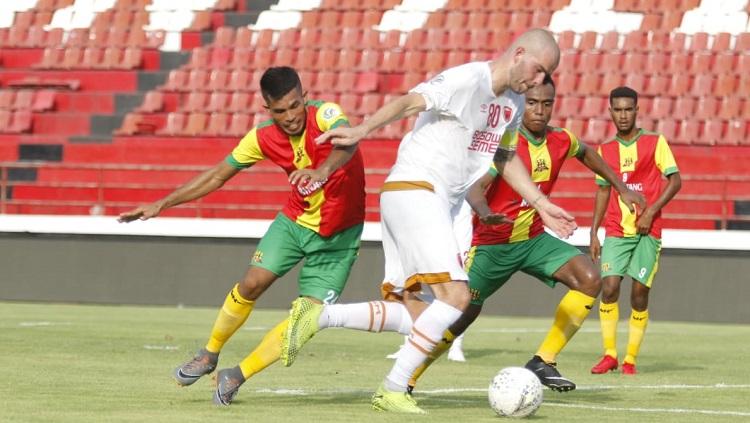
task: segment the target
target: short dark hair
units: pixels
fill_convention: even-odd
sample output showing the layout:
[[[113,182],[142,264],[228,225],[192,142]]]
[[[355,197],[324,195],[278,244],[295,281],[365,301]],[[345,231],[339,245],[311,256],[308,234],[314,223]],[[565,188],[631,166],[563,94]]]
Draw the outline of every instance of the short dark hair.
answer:
[[[555,83],[551,75],[547,74],[546,74],[542,82],[542,85],[546,85],[548,84],[552,86],[554,90],[555,89],[556,89]]]
[[[609,99],[610,106],[612,105],[613,99],[618,98],[632,98],[635,104],[637,105],[638,99],[638,95],[636,91],[629,87],[625,86],[621,86],[614,89],[610,92]]]
[[[271,67],[266,70],[261,77],[260,84],[261,92],[264,98],[274,100],[279,99],[297,87],[301,90],[301,82],[298,74],[293,68],[286,66]]]

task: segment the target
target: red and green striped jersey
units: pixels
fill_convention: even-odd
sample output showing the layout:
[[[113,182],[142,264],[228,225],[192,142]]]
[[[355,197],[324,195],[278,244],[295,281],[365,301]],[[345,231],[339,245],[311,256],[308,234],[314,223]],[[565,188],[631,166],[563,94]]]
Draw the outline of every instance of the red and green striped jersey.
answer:
[[[662,193],[662,175],[667,176],[679,171],[673,155],[664,136],[660,134],[646,131],[640,129],[637,135],[631,140],[627,141],[617,137],[605,143],[599,147],[598,151],[604,160],[631,190],[642,193],[648,205],[654,203]],[[632,237],[636,235],[636,222],[638,218],[638,211],[632,214],[616,192],[611,194],[603,222],[606,236],[621,237]],[[661,238],[662,222],[660,211],[653,219],[650,235],[656,238]],[[596,182],[602,186],[609,186],[608,182],[597,175]]]
[[[528,240],[539,235],[544,231],[543,223],[536,210],[532,207],[501,178],[496,178],[488,189],[486,196],[489,208],[494,212],[503,213],[514,221],[513,225],[484,225],[475,215],[474,220],[472,245],[487,245],[513,243]],[[565,128],[547,127],[545,138],[537,139],[522,127],[519,133],[516,153],[529,171],[533,181],[545,195],[549,195],[559,174],[562,165],[566,159],[578,155],[581,147],[576,136]],[[498,174],[494,164],[489,173],[496,177]]]
[[[260,123],[246,134],[226,159],[229,164],[239,169],[246,168],[263,159],[268,159],[280,166],[288,174],[298,169],[310,167],[315,168],[321,165],[327,158],[333,148],[330,143],[319,145],[315,143],[315,138],[324,132],[344,124],[348,124],[348,119],[337,104],[320,101],[309,101],[305,104],[307,111],[305,132],[298,136],[290,136],[285,133],[271,120]],[[365,205],[365,184],[363,160],[358,149],[352,158],[344,165],[332,173],[322,187],[311,192],[301,192],[294,186],[282,212],[293,221],[324,236],[329,236],[364,221]]]

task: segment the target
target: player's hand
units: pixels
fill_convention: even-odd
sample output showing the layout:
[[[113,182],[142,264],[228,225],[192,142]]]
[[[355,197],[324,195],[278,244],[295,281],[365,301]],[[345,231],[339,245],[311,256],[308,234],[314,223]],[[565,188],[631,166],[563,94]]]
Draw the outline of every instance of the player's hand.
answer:
[[[502,213],[495,213],[493,212],[483,216],[479,216],[479,220],[484,224],[489,225],[514,224],[514,221],[508,218],[506,214]]]
[[[136,220],[146,220],[158,216],[162,208],[160,204],[157,203],[153,203],[148,205],[142,206],[126,212],[121,213],[118,217],[118,222],[124,223],[130,222]]]
[[[550,229],[559,237],[563,239],[569,238],[577,228],[577,225],[574,217],[558,206],[548,201],[544,201],[537,207],[537,211],[542,219],[544,224]]]
[[[636,228],[638,233],[644,235],[648,235],[650,231],[653,222],[654,214],[649,208],[645,208],[643,212],[638,218],[636,222]]]
[[[628,189],[619,195],[624,204],[627,206],[631,213],[636,213],[636,205],[638,210],[644,210],[646,207],[646,201],[644,196],[634,191]]]
[[[601,245],[597,233],[591,233],[589,249],[589,253],[591,258],[594,263],[600,258],[601,254]]]
[[[349,146],[356,145],[367,133],[359,127],[361,126],[349,127],[345,127],[341,127],[335,128],[324,133],[317,137],[315,141],[318,144],[329,142],[335,146]]]
[[[308,195],[322,186],[328,179],[328,172],[321,169],[303,168],[305,169],[299,169],[291,173],[288,179],[291,185],[295,187],[302,195]]]

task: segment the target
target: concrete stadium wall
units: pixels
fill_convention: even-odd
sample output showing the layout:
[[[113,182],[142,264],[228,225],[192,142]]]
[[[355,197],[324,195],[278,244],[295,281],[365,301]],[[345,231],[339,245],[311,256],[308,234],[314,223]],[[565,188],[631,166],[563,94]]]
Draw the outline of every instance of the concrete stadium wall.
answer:
[[[257,244],[257,239],[99,235],[36,234],[30,233],[0,233],[0,300],[85,303],[157,305],[219,306],[231,286],[242,276]],[[750,323],[750,309],[746,303],[750,295],[750,254],[746,251],[717,251],[665,249],[662,253],[660,269],[655,280],[649,308],[652,318],[660,320]],[[527,275],[518,274],[485,305],[485,313],[521,316],[551,316],[559,300],[566,291],[564,286],[551,289]],[[380,243],[365,241],[341,301],[348,302],[378,299],[383,259]],[[263,308],[286,308],[296,295],[297,268],[277,281],[265,294],[257,306]],[[621,293],[621,310],[629,310],[630,281],[624,281]]]

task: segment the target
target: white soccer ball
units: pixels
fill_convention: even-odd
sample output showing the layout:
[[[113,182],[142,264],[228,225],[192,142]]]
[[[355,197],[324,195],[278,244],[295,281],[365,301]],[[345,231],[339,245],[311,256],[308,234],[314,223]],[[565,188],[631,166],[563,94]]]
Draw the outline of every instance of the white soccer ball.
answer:
[[[492,380],[489,386],[488,395],[490,406],[500,416],[519,418],[530,416],[539,408],[543,400],[543,390],[540,381],[534,373],[524,367],[509,367],[501,370]]]

